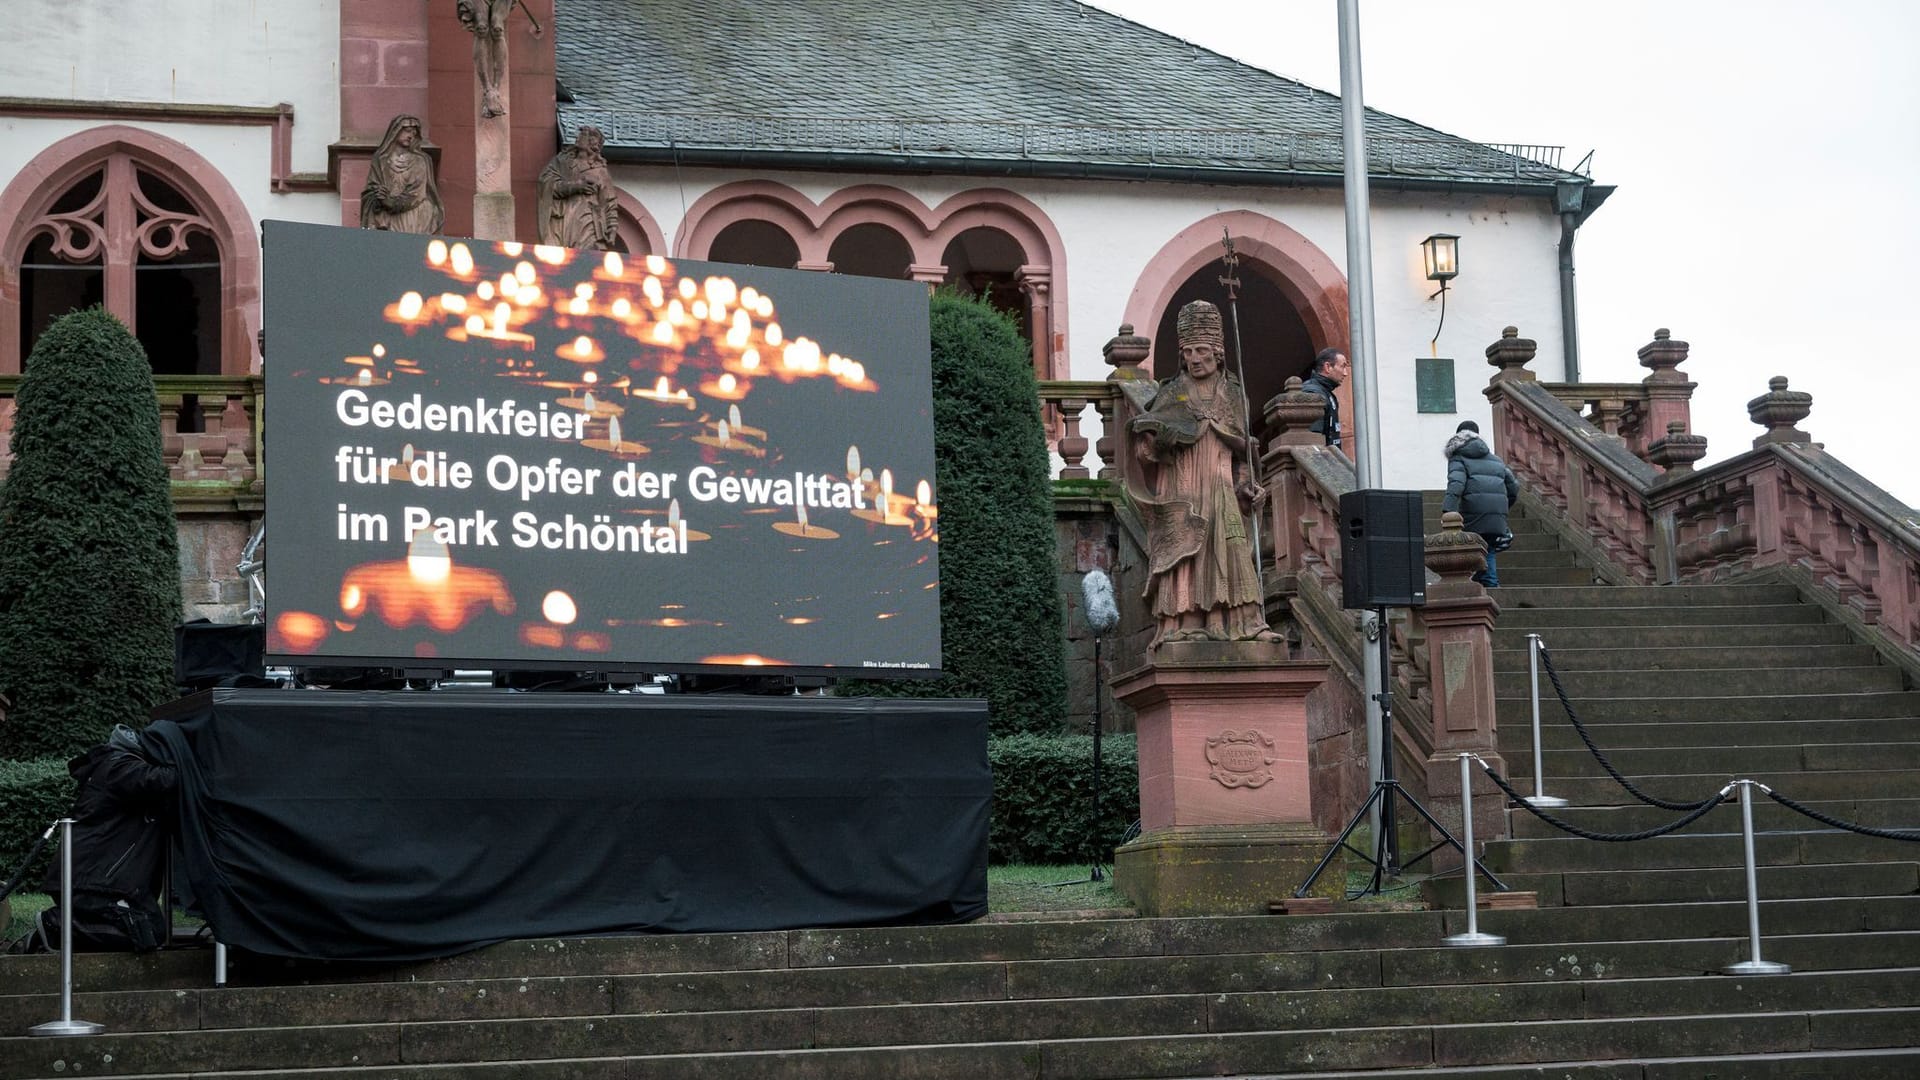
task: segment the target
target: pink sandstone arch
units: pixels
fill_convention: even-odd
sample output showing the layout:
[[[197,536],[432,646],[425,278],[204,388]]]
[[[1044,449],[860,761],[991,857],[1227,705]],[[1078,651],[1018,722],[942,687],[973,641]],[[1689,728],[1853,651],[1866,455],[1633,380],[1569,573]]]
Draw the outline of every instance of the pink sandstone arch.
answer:
[[[1155,334],[1175,293],[1194,273],[1222,258],[1222,232],[1233,237],[1235,249],[1242,259],[1242,272],[1255,268],[1281,289],[1306,327],[1315,350],[1326,347],[1349,348],[1347,279],[1328,255],[1300,233],[1273,218],[1252,211],[1234,210],[1213,214],[1184,229],[1167,242],[1143,269],[1127,302],[1124,321],[1151,339]],[[1350,382],[1338,391],[1343,417],[1353,418]]]
[[[67,189],[114,158],[124,156],[177,189],[206,217],[221,259],[221,374],[234,375],[258,371],[256,334],[260,327],[260,252],[257,228],[239,195],[217,168],[183,143],[163,135],[126,125],[105,125],[76,133],[49,145],[16,174],[0,194],[0,302],[0,372],[20,372],[20,264],[40,218]]]
[[[667,248],[665,237],[656,220],[640,201],[624,190],[616,187],[615,192],[618,214],[617,228],[630,254],[663,254]]]
[[[1036,316],[1036,369],[1041,378],[1067,378],[1066,250],[1057,230],[1038,205],[1009,190],[986,188],[959,192],[930,209],[913,194],[887,185],[867,184],[845,187],[817,203],[796,189],[773,181],[749,180],[722,185],[703,195],[690,208],[673,244],[675,257],[707,258],[715,238],[728,226],[743,220],[762,220],[782,228],[797,243],[801,264],[825,264],[834,239],[858,224],[879,224],[899,234],[912,252],[916,271],[935,272],[951,239],[970,228],[987,227],[1006,233],[1021,249],[1027,261],[1020,271],[1033,297]]]

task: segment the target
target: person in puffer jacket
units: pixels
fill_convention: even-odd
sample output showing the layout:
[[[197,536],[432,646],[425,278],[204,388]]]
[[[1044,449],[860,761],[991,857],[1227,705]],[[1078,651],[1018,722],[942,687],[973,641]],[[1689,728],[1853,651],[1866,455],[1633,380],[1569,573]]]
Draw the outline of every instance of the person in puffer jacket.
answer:
[[[1498,588],[1496,553],[1510,543],[1508,511],[1518,497],[1519,487],[1512,471],[1494,454],[1479,434],[1478,424],[1471,420],[1462,421],[1444,448],[1448,462],[1448,484],[1442,506],[1443,511],[1458,511],[1463,515],[1465,531],[1480,535],[1487,544],[1486,567],[1473,578],[1487,588]]]

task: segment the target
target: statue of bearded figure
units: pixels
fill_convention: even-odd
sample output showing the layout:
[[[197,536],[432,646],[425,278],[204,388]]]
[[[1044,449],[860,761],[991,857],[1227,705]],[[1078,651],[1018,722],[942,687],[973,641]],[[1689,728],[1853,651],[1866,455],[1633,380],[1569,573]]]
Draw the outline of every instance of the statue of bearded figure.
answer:
[[[1265,502],[1266,492],[1247,474],[1248,402],[1238,379],[1226,372],[1221,315],[1215,304],[1196,300],[1182,308],[1176,320],[1182,372],[1162,384],[1143,414],[1131,420],[1129,430],[1137,458],[1143,463],[1147,490],[1129,492],[1147,524],[1150,565],[1145,595],[1158,626],[1150,649],[1169,641],[1212,640],[1279,641],[1265,623],[1262,587],[1250,539],[1249,518]]]

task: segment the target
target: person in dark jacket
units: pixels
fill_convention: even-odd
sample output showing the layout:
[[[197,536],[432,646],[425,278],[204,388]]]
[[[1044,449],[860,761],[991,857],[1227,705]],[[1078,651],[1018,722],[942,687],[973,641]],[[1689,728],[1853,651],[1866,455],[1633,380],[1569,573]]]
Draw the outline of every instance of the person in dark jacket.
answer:
[[[1462,513],[1465,531],[1480,535],[1487,544],[1485,569],[1473,577],[1488,589],[1499,587],[1495,555],[1512,541],[1507,512],[1518,498],[1519,488],[1513,473],[1491,450],[1481,437],[1476,422],[1470,420],[1461,422],[1445,446],[1445,454],[1448,460],[1448,482],[1442,510]]]
[[[151,951],[165,942],[170,917],[159,901],[168,842],[175,813],[176,769],[156,762],[137,732],[118,724],[106,742],[73,759],[67,767],[79,786],[72,810],[73,924],[75,950],[114,950]],[[60,917],[57,905],[43,912],[37,937],[57,949]],[[56,858],[48,868],[43,888],[57,899],[60,895],[61,860]]]
[[[1301,385],[1301,390],[1322,397],[1325,401],[1323,416],[1310,427],[1311,432],[1323,435],[1328,446],[1342,448],[1342,434],[1336,390],[1352,372],[1348,356],[1336,349],[1329,346],[1316,354],[1307,377]]]

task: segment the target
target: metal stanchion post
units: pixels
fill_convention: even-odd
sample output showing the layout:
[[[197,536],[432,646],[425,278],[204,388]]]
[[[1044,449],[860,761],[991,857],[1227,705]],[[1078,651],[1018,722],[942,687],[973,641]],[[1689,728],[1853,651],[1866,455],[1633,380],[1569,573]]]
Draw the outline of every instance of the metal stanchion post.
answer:
[[[1531,632],[1527,635],[1528,643],[1534,772],[1535,776],[1535,794],[1524,800],[1531,806],[1545,808],[1566,807],[1568,803],[1567,799],[1546,795],[1544,787],[1544,775],[1539,682],[1539,656],[1542,645],[1541,635]]]
[[[1755,845],[1752,818],[1752,790],[1756,783],[1748,778],[1732,782],[1740,791],[1751,959],[1729,965],[1722,969],[1725,975],[1769,975],[1790,973],[1791,967],[1785,963],[1766,961],[1762,957],[1758,902]]]
[[[227,949],[224,944],[215,940],[213,949],[214,963],[213,982],[215,987],[224,987],[227,983]]]
[[[72,1019],[72,831],[74,818],[62,818],[58,823],[61,829],[61,861],[62,871],[60,905],[61,920],[60,976],[61,1012],[60,1019],[32,1026],[27,1033],[32,1036],[73,1036],[97,1034],[104,1030],[104,1024]]]
[[[1507,940],[1502,936],[1479,932],[1477,924],[1477,882],[1470,767],[1471,753],[1462,752],[1459,756],[1463,821],[1463,867],[1468,925],[1466,932],[1449,936],[1443,939],[1442,944],[1459,947],[1504,945]]]

